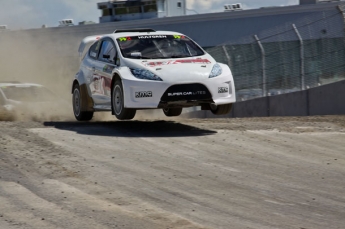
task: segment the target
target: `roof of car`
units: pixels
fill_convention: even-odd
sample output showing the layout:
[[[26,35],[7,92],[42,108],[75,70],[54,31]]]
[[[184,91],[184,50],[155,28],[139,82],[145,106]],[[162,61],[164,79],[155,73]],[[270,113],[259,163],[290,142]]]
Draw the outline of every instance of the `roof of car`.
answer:
[[[157,31],[151,32],[152,30],[148,29],[145,30],[141,29],[136,29],[139,31],[133,32],[135,30],[133,29],[129,30],[115,30],[115,32],[110,34],[95,35],[84,37],[79,46],[78,50],[80,57],[81,57],[84,50],[87,45],[88,44],[96,41],[105,37],[109,37],[115,40],[118,38],[126,37],[139,36],[148,36],[167,35],[184,35],[182,34],[177,32],[171,31]],[[140,32],[140,30],[145,31],[145,32]],[[147,32],[149,30],[151,31]]]
[[[119,38],[120,37],[137,36],[147,36],[164,35],[182,35],[182,34],[178,32],[168,31],[157,31],[153,32],[122,32],[114,33],[103,35],[104,36],[111,37],[115,39]]]

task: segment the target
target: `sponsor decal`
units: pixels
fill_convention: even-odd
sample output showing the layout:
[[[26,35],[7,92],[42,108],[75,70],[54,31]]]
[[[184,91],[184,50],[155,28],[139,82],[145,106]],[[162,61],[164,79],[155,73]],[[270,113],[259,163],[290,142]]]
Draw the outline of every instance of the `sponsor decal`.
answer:
[[[92,81],[90,83],[90,89],[92,93],[93,94],[97,94],[109,96],[111,95],[111,89],[110,91],[111,85],[111,79],[103,76],[100,76],[95,74],[91,77],[93,78],[88,80]]]
[[[142,64],[147,67],[154,67],[167,65],[184,64],[211,64],[211,62],[207,59],[187,59],[183,60],[177,60],[167,61],[155,62],[151,62],[143,61]]]
[[[206,93],[206,91],[198,91],[192,92],[188,91],[190,92],[178,92],[168,93],[169,98],[170,97],[179,96],[184,96],[199,95],[205,95]]]
[[[173,35],[174,39],[185,39],[186,37],[182,35]]]
[[[147,39],[162,38],[167,38],[167,36],[165,35],[148,35],[144,36],[138,36],[138,39]]]
[[[109,65],[105,65],[103,68],[103,72],[109,73],[113,73],[112,72],[114,68],[113,66]]]
[[[135,92],[135,98],[145,98],[152,97],[152,91],[143,91],[139,92]]]
[[[131,39],[131,37],[122,37],[117,39],[120,41],[130,41]]]
[[[229,88],[227,87],[218,87],[218,92],[219,94],[224,93],[228,93],[229,92]]]

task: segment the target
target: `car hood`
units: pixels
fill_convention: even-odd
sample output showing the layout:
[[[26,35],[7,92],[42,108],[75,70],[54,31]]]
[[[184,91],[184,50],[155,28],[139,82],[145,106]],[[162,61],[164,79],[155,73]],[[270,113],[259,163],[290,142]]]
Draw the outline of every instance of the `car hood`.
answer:
[[[183,58],[167,59],[155,59],[151,60],[137,59],[126,59],[126,64],[129,68],[140,69],[146,69],[160,77],[164,82],[174,82],[178,81],[183,82],[192,82],[196,80],[204,79],[208,78],[216,61],[209,55],[206,55],[198,57]]]

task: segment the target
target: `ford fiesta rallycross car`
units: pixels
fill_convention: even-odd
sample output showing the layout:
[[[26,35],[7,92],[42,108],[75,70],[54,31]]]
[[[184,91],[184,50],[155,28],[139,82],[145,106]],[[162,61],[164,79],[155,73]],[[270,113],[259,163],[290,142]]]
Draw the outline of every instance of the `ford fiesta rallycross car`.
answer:
[[[151,29],[133,29],[129,30],[117,30],[112,34],[84,37],[79,47],[80,57],[84,54],[79,71],[73,80],[72,87],[72,101],[75,118],[80,121],[91,120],[94,112],[103,111],[110,111],[120,120],[133,119],[138,109],[162,109],[166,116],[177,116],[181,114],[183,108],[197,106],[201,106],[202,110],[211,110],[213,114],[222,115],[229,113],[233,104],[236,100],[233,76],[228,66],[217,62],[197,44],[189,38],[181,33],[164,31],[155,31]],[[91,47],[84,51],[87,46]]]

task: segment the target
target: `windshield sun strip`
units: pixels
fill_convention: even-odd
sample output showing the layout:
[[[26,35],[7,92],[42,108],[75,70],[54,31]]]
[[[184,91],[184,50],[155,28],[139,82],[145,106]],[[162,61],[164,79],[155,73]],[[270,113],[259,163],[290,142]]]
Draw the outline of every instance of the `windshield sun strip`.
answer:
[[[200,56],[205,55],[205,53],[199,46],[186,36],[180,35],[148,35],[146,36],[137,36],[121,37],[116,39],[121,53],[124,58],[137,59],[167,59],[184,58]]]

